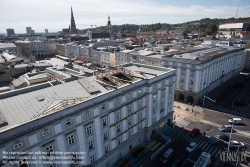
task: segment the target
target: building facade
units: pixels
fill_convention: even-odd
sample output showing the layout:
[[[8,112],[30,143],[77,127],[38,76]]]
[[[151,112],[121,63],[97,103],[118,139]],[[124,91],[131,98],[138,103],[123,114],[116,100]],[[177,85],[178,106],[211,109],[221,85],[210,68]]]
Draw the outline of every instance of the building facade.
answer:
[[[15,35],[14,29],[9,29],[11,28],[7,29],[6,28],[7,34],[8,36]]]
[[[168,56],[162,56],[162,60],[161,62],[162,66],[167,67],[175,68],[177,71],[177,75],[175,95],[175,99],[186,102],[192,104],[197,104],[198,102],[202,102],[203,97],[215,88],[223,84],[227,80],[239,74],[241,70],[242,62],[244,55],[244,49],[232,47],[214,47],[209,49],[202,49],[198,51],[193,51],[185,53]]]
[[[53,166],[70,166],[70,164],[53,164],[56,162],[51,157],[57,152],[70,152],[71,160],[80,162],[81,166],[90,165],[98,167],[109,166],[115,166],[121,158],[125,157],[129,152],[130,148],[134,148],[149,140],[152,132],[162,124],[172,120],[176,71],[173,69],[134,64],[127,64],[122,67],[113,68],[105,71],[96,71],[94,76],[85,77],[79,80],[66,83],[54,86],[36,85],[32,89],[28,88],[21,91],[17,90],[11,93],[1,94],[0,107],[2,115],[1,116],[6,122],[1,123],[0,134],[0,157],[2,158],[5,151],[12,152],[23,151],[24,155],[20,158],[20,162],[17,166],[25,162],[25,152],[45,152],[46,159],[42,159],[47,164],[33,164],[30,166],[48,166],[49,162]],[[60,106],[60,102],[64,104],[67,101],[68,106],[54,108],[54,105]],[[10,109],[16,115],[22,114],[18,117],[8,115]],[[76,152],[81,152],[85,154],[76,159]],[[13,104],[8,109],[4,107],[11,100]],[[3,164],[3,159],[0,159],[4,167],[11,166],[8,164]],[[27,104],[29,108],[23,109]],[[21,101],[14,99],[18,97]],[[91,81],[92,88],[89,87]],[[36,98],[32,95],[36,93]],[[141,75],[144,71],[145,75]],[[44,87],[42,90],[40,86]],[[56,92],[57,97],[54,96]]]

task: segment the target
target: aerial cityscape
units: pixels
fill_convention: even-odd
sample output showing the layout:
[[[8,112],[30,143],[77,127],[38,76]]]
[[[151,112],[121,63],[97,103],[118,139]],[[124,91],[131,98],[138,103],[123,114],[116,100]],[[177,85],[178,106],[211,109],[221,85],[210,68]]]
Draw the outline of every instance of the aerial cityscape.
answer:
[[[16,0],[0,0],[0,166],[6,167],[159,167],[163,166],[174,167],[250,167],[250,0],[221,0],[199,1],[195,0],[183,1],[157,0],[120,1],[114,0],[101,1],[97,0],[48,1]]]

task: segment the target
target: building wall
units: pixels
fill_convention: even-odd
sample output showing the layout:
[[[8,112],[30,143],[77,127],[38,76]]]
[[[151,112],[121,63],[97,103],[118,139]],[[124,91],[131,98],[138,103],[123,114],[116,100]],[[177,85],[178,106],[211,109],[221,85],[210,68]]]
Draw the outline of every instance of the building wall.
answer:
[[[163,57],[162,62],[162,66],[175,68],[177,71],[176,94],[175,95],[176,100],[181,100],[180,96],[184,96],[184,102],[190,102],[190,97],[195,105],[200,99],[201,102],[202,97],[218,86],[222,85],[224,82],[240,73],[243,59],[244,55],[243,50],[233,50],[235,51],[228,52],[219,57],[214,58],[203,62],[193,60],[177,59],[173,58]]]
[[[143,63],[144,64],[156,66],[161,66],[161,59],[160,58],[146,57],[145,56]]]
[[[65,56],[65,45],[63,44],[56,44],[56,50],[57,54],[61,56]]]
[[[153,130],[158,128],[160,124],[172,119],[173,113],[173,104],[175,84],[175,72],[173,71],[153,78],[140,81],[111,92],[101,95],[79,104],[48,115],[18,126],[14,128],[7,129],[0,132],[0,154],[4,151],[46,151],[47,147],[53,149],[52,151],[80,151],[86,153],[83,160],[87,165],[91,164],[94,166],[106,166],[107,162],[111,167],[118,163],[120,159],[129,153],[129,147],[131,144],[133,148],[149,140],[151,134]],[[107,131],[108,137],[104,141],[104,135]],[[91,162],[92,157],[95,156],[95,161]],[[95,146],[89,147],[92,141]],[[107,147],[110,149],[105,153]],[[34,165],[37,166],[46,166],[44,165]],[[131,120],[131,124],[127,123]],[[11,137],[15,134],[15,138]],[[22,132],[21,134],[15,132]],[[154,113],[152,110],[154,107]]]

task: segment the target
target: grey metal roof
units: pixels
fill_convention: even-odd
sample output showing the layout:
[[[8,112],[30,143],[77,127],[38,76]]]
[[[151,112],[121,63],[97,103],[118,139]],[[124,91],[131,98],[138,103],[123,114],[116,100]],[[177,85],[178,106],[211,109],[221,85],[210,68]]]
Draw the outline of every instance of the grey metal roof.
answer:
[[[146,56],[149,57],[154,58],[161,59],[162,56],[166,56],[165,55],[158,54],[154,55]]]
[[[11,48],[16,48],[16,45],[12,43],[0,43],[0,49]]]
[[[77,98],[86,97],[90,98],[91,96],[83,86],[77,81],[74,81],[66,83],[34,91],[23,94],[18,94],[14,96],[0,100],[0,110],[8,122],[8,126],[3,126],[0,130],[13,125],[19,124],[23,122],[28,121],[33,118],[34,115],[40,113],[48,107],[63,100],[68,99],[72,99]],[[102,93],[107,91],[90,77],[90,80]],[[36,97],[43,97],[45,100],[39,101]]]

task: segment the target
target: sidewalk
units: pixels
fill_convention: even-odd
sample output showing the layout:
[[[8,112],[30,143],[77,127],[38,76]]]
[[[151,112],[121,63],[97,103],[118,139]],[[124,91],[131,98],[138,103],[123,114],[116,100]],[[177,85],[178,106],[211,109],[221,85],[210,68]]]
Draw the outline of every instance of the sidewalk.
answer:
[[[196,112],[196,110],[194,110],[194,112],[184,110],[177,107],[174,107],[174,115],[182,118],[196,122],[199,122],[204,116],[205,115],[201,112]]]
[[[193,108],[194,113],[195,112],[203,112],[203,108],[199,106],[193,106],[188,104],[175,101],[174,102],[174,107],[176,108],[177,107],[183,110],[187,110],[187,108],[190,112]]]

